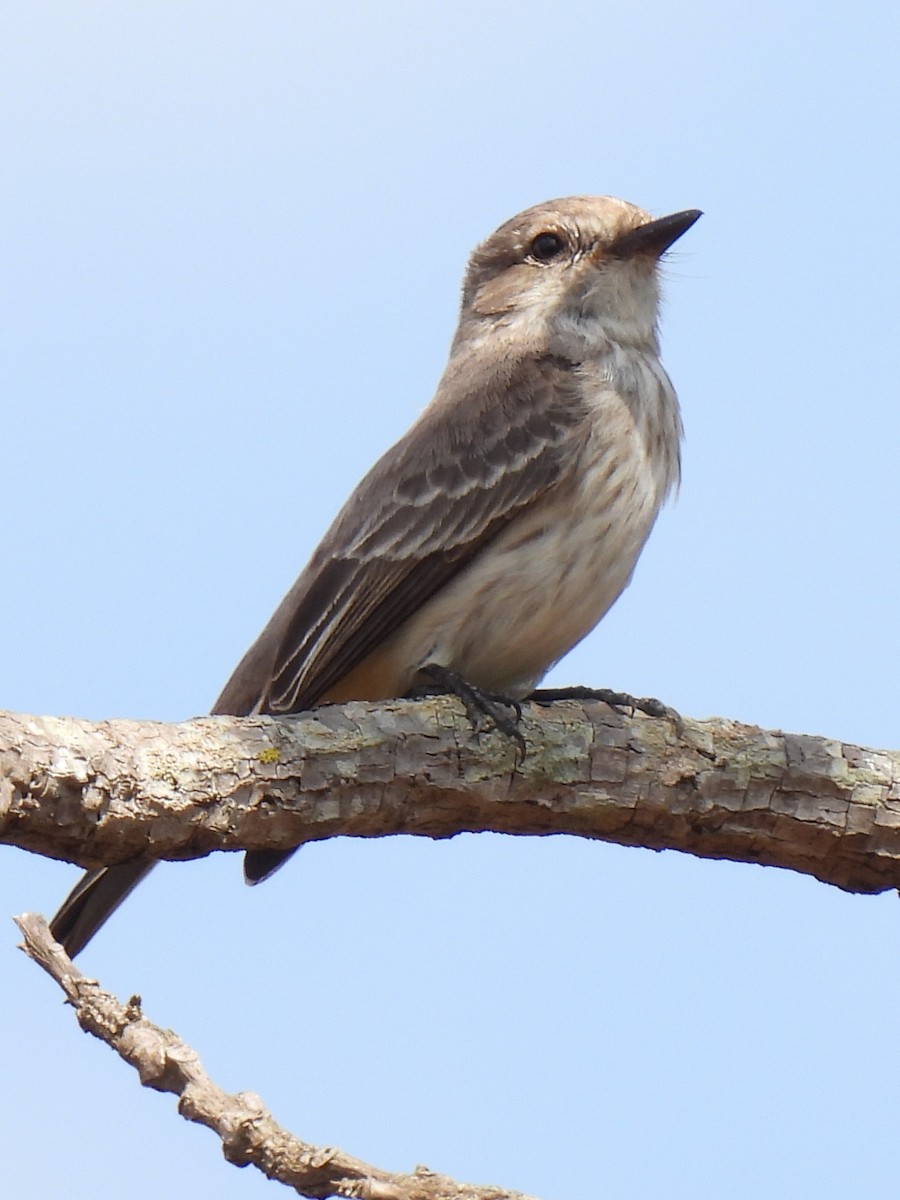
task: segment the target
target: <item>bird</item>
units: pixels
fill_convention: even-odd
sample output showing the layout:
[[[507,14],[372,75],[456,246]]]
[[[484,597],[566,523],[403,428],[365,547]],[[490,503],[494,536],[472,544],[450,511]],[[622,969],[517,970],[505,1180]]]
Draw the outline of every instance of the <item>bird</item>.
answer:
[[[464,276],[458,324],[435,396],[404,436],[381,457],[353,491],[285,598],[237,666],[212,708],[213,715],[292,714],[325,704],[401,697],[427,685],[453,691],[496,717],[498,698],[514,705],[531,694],[546,672],[597,624],[625,589],[660,509],[679,484],[682,425],[676,392],[661,362],[658,331],[661,259],[702,214],[694,208],[655,218],[634,204],[609,196],[572,196],[536,204],[506,222],[472,251]],[[79,953],[157,860],[146,856],[86,872],[54,917],[50,929],[71,957]],[[247,851],[244,878],[251,884],[267,879],[295,850]]]

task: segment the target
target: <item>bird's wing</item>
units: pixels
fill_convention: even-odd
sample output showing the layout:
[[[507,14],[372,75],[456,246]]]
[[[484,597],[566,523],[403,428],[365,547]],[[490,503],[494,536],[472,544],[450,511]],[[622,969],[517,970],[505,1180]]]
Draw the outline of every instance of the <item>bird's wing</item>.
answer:
[[[237,715],[254,710],[278,714],[306,710],[344,677],[468,563],[478,550],[518,513],[567,476],[583,440],[577,431],[587,418],[575,365],[550,356],[513,372],[507,382],[454,395],[452,384],[445,386],[407,435],[383,456],[350,497],[297,582],[237,668],[212,711]]]

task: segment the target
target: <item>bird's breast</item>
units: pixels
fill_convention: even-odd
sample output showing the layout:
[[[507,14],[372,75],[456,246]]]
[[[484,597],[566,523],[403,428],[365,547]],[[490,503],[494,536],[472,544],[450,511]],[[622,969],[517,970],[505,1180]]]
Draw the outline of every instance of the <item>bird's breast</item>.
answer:
[[[677,476],[678,446],[677,406],[666,430],[657,428],[659,421],[635,414],[629,400],[600,375],[587,382],[589,416],[565,477],[521,512],[437,595],[401,628],[393,643],[400,660],[410,663],[436,662],[453,668],[478,687],[526,695],[546,671],[595,626],[623,591],[667,493]],[[660,385],[654,375],[652,401],[659,399]]]

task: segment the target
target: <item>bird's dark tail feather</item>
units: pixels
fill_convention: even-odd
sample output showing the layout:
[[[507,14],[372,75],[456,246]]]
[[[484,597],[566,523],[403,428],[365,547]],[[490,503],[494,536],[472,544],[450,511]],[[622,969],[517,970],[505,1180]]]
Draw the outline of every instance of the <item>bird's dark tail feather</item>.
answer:
[[[64,902],[50,924],[51,933],[72,959],[76,956],[136,886],[156,865],[157,859],[139,858],[127,862],[86,872]]]
[[[243,863],[244,879],[247,884],[254,885],[264,881],[277,871],[296,851],[300,847],[296,847],[288,850],[271,850],[249,851],[245,852]]]

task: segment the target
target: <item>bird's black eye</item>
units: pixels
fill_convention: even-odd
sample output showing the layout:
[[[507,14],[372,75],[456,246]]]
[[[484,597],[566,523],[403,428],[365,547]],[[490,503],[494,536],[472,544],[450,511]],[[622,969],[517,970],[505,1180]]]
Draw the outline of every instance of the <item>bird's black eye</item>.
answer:
[[[529,248],[529,256],[541,262],[548,262],[559,256],[565,249],[565,241],[559,234],[548,232],[542,232],[533,239]]]

